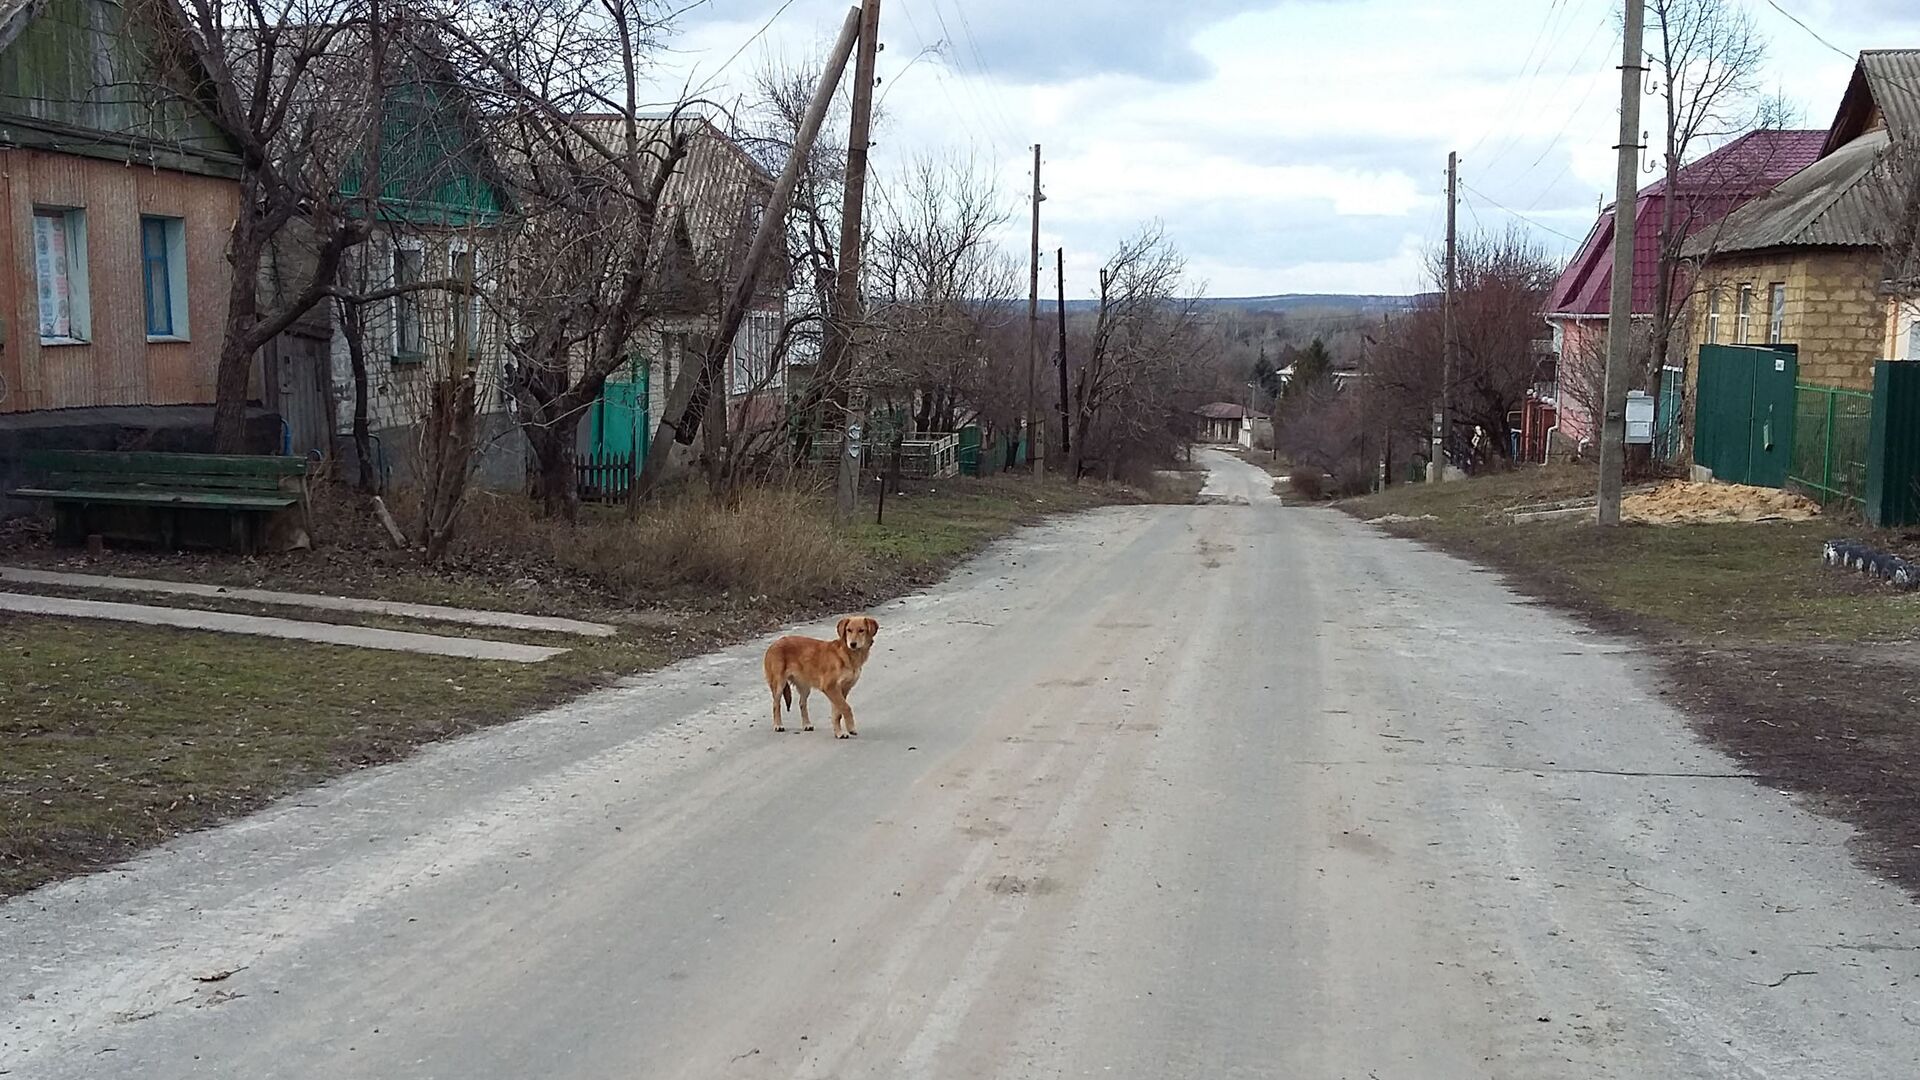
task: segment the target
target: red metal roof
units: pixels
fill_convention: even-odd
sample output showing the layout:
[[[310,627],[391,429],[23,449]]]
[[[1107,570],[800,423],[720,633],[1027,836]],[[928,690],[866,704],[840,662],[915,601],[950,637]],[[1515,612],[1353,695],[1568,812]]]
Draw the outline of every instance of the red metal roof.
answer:
[[[1215,402],[1203,406],[1195,410],[1195,414],[1207,419],[1225,420],[1230,419],[1243,419],[1249,415],[1247,408],[1240,404],[1221,402]]]
[[[1823,130],[1768,130],[1749,133],[1682,169],[1676,179],[1675,223],[1685,236],[1691,236],[1716,223],[1747,202],[1765,194],[1818,158],[1828,133]],[[1552,315],[1606,316],[1610,303],[1614,208],[1605,209],[1557,283],[1546,310]],[[1652,314],[1658,276],[1658,240],[1666,187],[1664,178],[1637,193],[1635,216],[1635,249],[1632,309],[1635,314]]]

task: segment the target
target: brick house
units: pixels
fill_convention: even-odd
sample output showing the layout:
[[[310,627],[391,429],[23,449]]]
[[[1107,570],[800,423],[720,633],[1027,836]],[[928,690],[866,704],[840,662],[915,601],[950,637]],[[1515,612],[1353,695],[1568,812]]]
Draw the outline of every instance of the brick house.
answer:
[[[1636,323],[1650,324],[1655,313],[1660,266],[1659,251],[1663,217],[1670,201],[1675,233],[1711,243],[1715,229],[1731,212],[1763,195],[1816,159],[1828,133],[1818,130],[1768,130],[1749,133],[1681,168],[1670,191],[1665,178],[1639,191],[1634,208],[1635,254],[1631,308]],[[1595,431],[1588,400],[1597,395],[1581,385],[1583,375],[1605,351],[1608,334],[1616,208],[1604,209],[1587,237],[1556,283],[1545,316],[1553,332],[1552,354],[1528,400],[1529,412],[1545,414],[1553,435],[1537,440],[1545,453],[1575,452],[1593,440]],[[1687,282],[1675,282],[1676,302],[1685,301]],[[1675,342],[1673,356],[1684,356],[1685,342]]]
[[[1817,160],[1766,195],[1728,216],[1709,244],[1703,236],[1690,243],[1686,253],[1702,260],[1700,272],[1705,298],[1695,311],[1694,341],[1707,344],[1794,344],[1799,348],[1799,378],[1805,384],[1850,390],[1871,391],[1876,363],[1913,348],[1911,333],[1899,334],[1903,310],[1884,295],[1887,169],[1901,167],[1888,152],[1893,145],[1920,137],[1920,50],[1863,52]]]

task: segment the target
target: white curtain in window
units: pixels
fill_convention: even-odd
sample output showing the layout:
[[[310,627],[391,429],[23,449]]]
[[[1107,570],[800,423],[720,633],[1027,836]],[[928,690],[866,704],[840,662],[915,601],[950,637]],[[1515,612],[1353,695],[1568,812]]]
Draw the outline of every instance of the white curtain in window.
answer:
[[[34,240],[36,272],[38,287],[39,333],[42,338],[68,338],[73,337],[70,283],[70,258],[66,222],[63,215],[37,214],[34,218]]]

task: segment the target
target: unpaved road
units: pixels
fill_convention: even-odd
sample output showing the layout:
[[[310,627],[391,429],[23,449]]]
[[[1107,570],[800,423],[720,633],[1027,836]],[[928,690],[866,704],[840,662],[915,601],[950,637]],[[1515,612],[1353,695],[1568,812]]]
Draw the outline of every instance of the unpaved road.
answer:
[[[240,824],[190,838],[121,871],[49,888],[0,907],[0,1071],[15,1078],[1042,1078],[1449,1078],[1912,1077],[1920,1072],[1920,919],[1902,895],[1848,861],[1847,834],[1699,745],[1655,697],[1629,648],[1508,594],[1494,577],[1322,510],[1280,507],[1255,469],[1214,454],[1215,490],[1247,505],[1116,509],[1028,531],[933,591],[881,609],[880,649],[855,697],[863,738],[769,733],[754,647],[735,649],[325,787]]]

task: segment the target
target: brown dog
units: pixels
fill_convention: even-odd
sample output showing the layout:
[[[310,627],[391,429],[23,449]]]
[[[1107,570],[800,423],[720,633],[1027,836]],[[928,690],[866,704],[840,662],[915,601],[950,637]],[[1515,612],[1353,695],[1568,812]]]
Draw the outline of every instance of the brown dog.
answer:
[[[792,705],[791,691],[798,688],[802,730],[814,730],[807,710],[811,691],[817,689],[826,695],[833,707],[833,726],[836,738],[849,738],[858,734],[846,695],[855,686],[879,628],[877,621],[867,616],[849,616],[838,620],[835,640],[827,641],[797,636],[782,637],[771,645],[764,658],[764,674],[773,698],[773,731],[784,732],[782,704]]]

